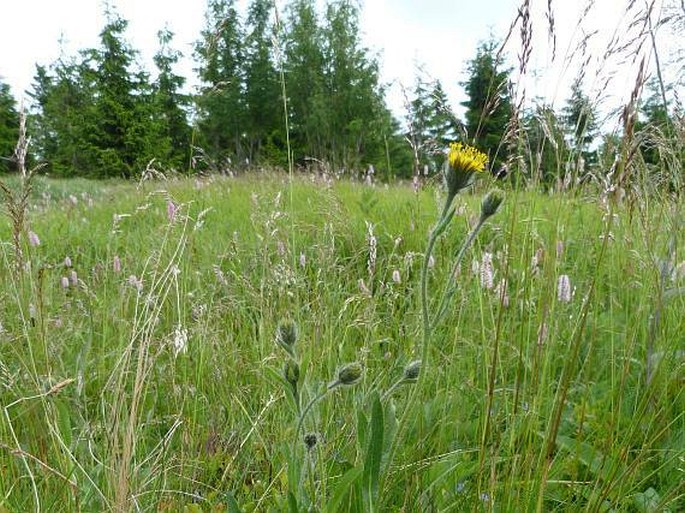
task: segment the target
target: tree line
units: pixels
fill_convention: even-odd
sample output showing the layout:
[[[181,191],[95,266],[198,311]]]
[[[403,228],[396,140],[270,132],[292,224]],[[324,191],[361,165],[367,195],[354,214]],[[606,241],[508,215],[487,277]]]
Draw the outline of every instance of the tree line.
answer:
[[[30,91],[29,130],[33,140],[32,159],[45,164],[44,170],[54,176],[135,177],[147,168],[193,172],[205,169],[224,171],[261,166],[286,167],[325,163],[330,169],[354,171],[374,169],[376,176],[386,178],[436,174],[449,141],[467,140],[489,154],[492,171],[504,175],[513,157],[527,155],[527,177],[548,185],[581,179],[603,163],[603,152],[616,141],[600,137],[591,100],[583,93],[581,79],[574,83],[564,109],[560,113],[542,103],[526,112],[517,112],[512,96],[511,70],[503,64],[494,41],[483,42],[467,65],[463,121],[457,118],[450,107],[442,83],[417,76],[413,89],[407,92],[405,124],[401,125],[386,106],[377,57],[362,43],[359,30],[359,6],[354,0],[330,0],[320,12],[314,0],[290,0],[279,18],[271,0],[252,0],[244,17],[238,12],[235,0],[208,0],[204,27],[195,46],[194,55],[200,86],[194,94],[184,93],[186,78],[174,72],[182,53],[173,48],[173,33],[167,29],[159,30],[154,76],[137,65],[138,53],[125,39],[128,22],[107,6],[106,21],[97,46],[47,64],[38,64]],[[7,84],[0,86],[0,170],[11,170],[11,155],[18,131],[18,113]],[[641,124],[665,128],[671,120],[653,87],[651,96],[643,104]],[[645,139],[640,150],[646,162],[659,163],[659,146]]]

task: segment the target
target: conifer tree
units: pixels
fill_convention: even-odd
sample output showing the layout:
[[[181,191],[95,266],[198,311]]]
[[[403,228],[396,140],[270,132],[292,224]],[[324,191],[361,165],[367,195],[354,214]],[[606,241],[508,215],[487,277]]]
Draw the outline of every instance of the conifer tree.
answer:
[[[158,70],[157,78],[153,85],[153,94],[152,117],[157,134],[156,149],[156,157],[166,166],[178,170],[183,169],[189,159],[191,131],[188,124],[186,111],[190,101],[189,97],[181,92],[185,82],[185,78],[176,74],[173,68],[182,54],[170,47],[174,35],[167,28],[158,32],[160,47],[153,59]]]
[[[509,123],[513,115],[513,107],[510,84],[510,69],[502,68],[501,61],[497,54],[495,42],[491,40],[479,45],[475,58],[469,62],[467,67],[468,79],[463,83],[468,99],[461,104],[466,107],[465,124],[468,136],[478,148],[488,154],[491,168],[497,167],[506,160],[506,146],[503,141]]]
[[[324,92],[324,57],[322,52],[323,40],[322,32],[314,0],[294,0],[287,6],[287,34],[285,44],[285,74],[289,111],[291,138],[295,158],[299,161],[305,157],[324,157],[329,130],[328,123],[328,101]]]
[[[266,149],[269,157],[287,161],[287,157],[283,159],[284,146],[282,142],[286,140],[284,136],[283,109],[278,73],[274,64],[274,49],[275,34],[271,14],[273,7],[272,0],[253,0],[249,7],[246,23],[247,31],[245,43],[245,101],[247,113],[247,150],[250,161],[259,160],[262,149]]]
[[[235,5],[235,0],[209,0],[206,16],[206,24],[201,40],[196,46],[196,54],[199,61],[199,77],[202,82],[200,93],[196,99],[200,144],[208,155],[216,161],[243,162],[246,155],[243,137],[245,130],[245,109],[243,97],[243,85],[244,37],[241,24]]]
[[[97,164],[91,148],[87,143],[89,131],[93,129],[93,115],[94,91],[87,87],[84,77],[89,74],[86,65],[61,56],[57,61],[48,66],[37,65],[32,88],[28,95],[33,99],[31,113],[29,118],[35,158],[45,166],[44,170],[52,175],[65,177],[89,174]]]
[[[563,110],[563,120],[567,129],[572,147],[580,152],[584,152],[593,141],[597,134],[594,109],[589,98],[583,91],[581,77],[576,78],[571,86],[571,94]]]
[[[12,169],[11,162],[14,149],[17,142],[19,127],[19,115],[16,107],[16,103],[8,84],[0,82],[0,172],[5,172]]]
[[[326,24],[324,30],[325,84],[328,112],[327,132],[329,140],[328,156],[336,166],[353,169],[370,165],[383,167],[384,141],[390,134],[390,116],[383,98],[383,92],[379,84],[379,72],[377,60],[369,56],[369,51],[362,46],[359,31],[359,9],[353,0],[337,0],[328,4],[326,12]]]
[[[94,91],[94,102],[89,122],[92,128],[88,133],[86,144],[96,163],[96,167],[90,172],[96,176],[106,176],[130,177],[142,171],[148,162],[156,156],[156,132],[151,124],[151,92],[148,76],[144,71],[131,71],[137,54],[123,38],[128,22],[114,13],[107,12],[108,20],[100,36],[100,48],[86,52],[87,66],[85,71],[86,85]]]

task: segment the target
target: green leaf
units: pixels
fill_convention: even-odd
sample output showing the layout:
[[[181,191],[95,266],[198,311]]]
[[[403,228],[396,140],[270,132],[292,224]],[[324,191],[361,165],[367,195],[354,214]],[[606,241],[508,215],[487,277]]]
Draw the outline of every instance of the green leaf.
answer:
[[[670,510],[659,508],[661,501],[660,496],[654,488],[651,487],[643,492],[636,493],[633,497],[633,503],[640,513],[670,513]]]
[[[225,497],[228,509],[228,513],[242,513],[238,503],[230,490],[229,492],[226,492]]]
[[[299,513],[299,510],[297,500],[292,492],[288,492],[288,501],[290,512],[291,513]]]
[[[376,511],[374,507],[378,492],[378,487],[383,450],[384,426],[384,414],[383,407],[377,392],[374,392],[372,401],[372,412],[370,426],[370,435],[364,463],[363,481],[363,488],[362,490],[367,508],[367,511],[371,512]]]
[[[323,513],[337,513],[340,509],[342,503],[345,498],[349,496],[349,492],[364,470],[360,465],[349,469],[341,478],[336,485],[330,499],[327,503]]]
[[[606,482],[610,482],[619,478],[626,473],[626,468],[621,462],[603,453],[587,443],[579,441],[567,436],[561,435],[557,437],[557,445],[576,456],[580,462],[588,468],[592,473]]]
[[[365,414],[361,408],[357,410],[357,444],[361,452],[364,450],[367,444],[368,419]]]

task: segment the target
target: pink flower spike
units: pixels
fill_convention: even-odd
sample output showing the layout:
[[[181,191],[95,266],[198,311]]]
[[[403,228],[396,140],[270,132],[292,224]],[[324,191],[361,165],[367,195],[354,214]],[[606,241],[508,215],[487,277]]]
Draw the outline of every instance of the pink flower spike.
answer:
[[[489,252],[485,252],[482,257],[482,260],[480,266],[480,278],[481,286],[486,289],[492,289],[494,285],[493,255]]]
[[[558,301],[568,303],[571,301],[572,295],[570,280],[569,276],[565,274],[561,274],[558,279],[557,293]]]
[[[72,262],[69,256],[66,256],[63,263],[64,267],[69,268],[73,267],[72,266]]]
[[[115,255],[113,261],[113,270],[116,274],[117,273],[121,272],[121,263],[120,259],[118,255]]]
[[[72,270],[70,274],[70,281],[73,286],[77,286],[78,284],[78,276],[75,270]]]
[[[30,245],[35,247],[40,245],[40,240],[36,233],[32,231],[28,231],[28,237],[29,243]]]
[[[175,218],[178,208],[170,199],[167,203],[167,216],[170,223],[172,223],[175,219]]]
[[[69,279],[65,276],[64,275],[61,279],[61,287],[64,289],[68,289],[69,287]]]
[[[394,283],[399,284],[401,283],[401,278],[399,270],[395,269],[392,273],[392,280]]]

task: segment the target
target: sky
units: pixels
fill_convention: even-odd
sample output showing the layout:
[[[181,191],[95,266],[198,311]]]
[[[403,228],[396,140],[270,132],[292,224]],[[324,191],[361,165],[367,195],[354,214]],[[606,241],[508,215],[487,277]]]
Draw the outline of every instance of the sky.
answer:
[[[401,117],[404,104],[404,90],[412,90],[417,72],[428,79],[439,79],[447,93],[452,108],[458,113],[463,112],[459,103],[465,99],[460,83],[465,79],[466,62],[475,55],[478,44],[491,36],[504,39],[524,0],[364,0],[362,6],[360,22],[363,42],[381,61],[381,81],[387,85],[387,101],[394,113]],[[611,40],[628,44],[635,30],[629,30],[632,13],[625,14],[629,0],[551,0],[556,39],[555,46],[549,36],[548,0],[529,0],[533,48],[528,69],[523,77],[518,76],[521,43],[520,24],[515,27],[505,48],[508,63],[513,67],[519,97],[525,93],[526,100],[539,97],[559,107],[568,95],[569,87],[581,67],[587,71],[583,85],[589,95],[608,113],[625,103],[633,89],[638,63],[616,55],[604,57]],[[0,36],[0,80],[9,83],[15,96],[20,100],[32,82],[36,63],[49,64],[60,56],[60,39],[65,55],[74,55],[80,49],[97,47],[99,33],[104,24],[103,3],[99,0],[2,0],[0,19],[4,20]],[[176,34],[172,45],[186,55],[177,71],[189,78],[191,86],[197,84],[193,76],[192,48],[204,25],[205,0],[113,0],[114,5],[121,16],[130,21],[126,39],[140,52],[141,65],[153,71],[152,57],[157,49],[157,31],[167,26]],[[657,33],[657,45],[666,56],[677,43],[671,35],[660,29]],[[653,16],[656,21],[663,13],[661,3],[675,0],[657,0]],[[652,62],[650,47],[642,46],[640,53]],[[245,10],[248,0],[238,0],[239,8]],[[583,41],[587,53],[581,51]]]

